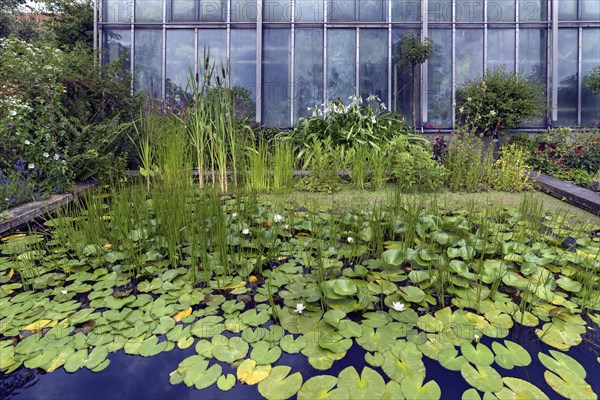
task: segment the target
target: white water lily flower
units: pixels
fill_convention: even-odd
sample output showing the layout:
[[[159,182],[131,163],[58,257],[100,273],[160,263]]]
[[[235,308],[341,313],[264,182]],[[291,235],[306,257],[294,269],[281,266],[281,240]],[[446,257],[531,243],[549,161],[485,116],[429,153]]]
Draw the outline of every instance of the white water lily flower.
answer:
[[[480,339],[480,336],[478,335],[474,335],[474,341],[475,343],[479,343]]]
[[[61,292],[64,296],[65,295],[67,294],[67,290],[65,289],[66,290],[61,290]]]
[[[45,152],[42,154],[44,158],[48,158],[49,157],[49,153]]]
[[[35,168],[35,164],[34,163],[30,163],[29,165],[28,163],[28,167],[29,169],[33,169]]]
[[[242,234],[245,235],[249,235],[250,233],[249,229],[248,228],[244,228],[242,231]]]
[[[347,236],[347,242],[350,244],[354,243],[354,238],[349,236],[348,238]]]
[[[297,303],[296,305],[296,309],[293,311],[300,313],[298,314],[302,314],[302,311],[305,310],[306,306],[302,303]]]
[[[283,221],[284,219],[285,218],[281,215],[277,214],[275,214],[273,218],[273,220],[275,223],[279,223]]]
[[[393,302],[392,307],[394,310],[400,312],[405,310],[405,305],[403,303],[399,302]]]

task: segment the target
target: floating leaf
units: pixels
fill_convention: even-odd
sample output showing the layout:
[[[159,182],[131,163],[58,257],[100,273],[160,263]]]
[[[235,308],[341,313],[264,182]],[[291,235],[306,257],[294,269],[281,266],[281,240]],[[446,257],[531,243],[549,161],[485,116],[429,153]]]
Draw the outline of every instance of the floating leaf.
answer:
[[[280,357],[282,353],[281,348],[277,346],[272,348],[269,342],[264,341],[260,341],[252,344],[253,349],[252,350],[250,356],[251,359],[255,360],[257,364],[272,364],[276,362]]]
[[[468,363],[464,363],[461,368],[461,373],[464,379],[473,387],[483,392],[497,392],[501,390],[503,386],[502,377],[492,367],[485,365],[477,365],[477,369],[476,369]]]
[[[400,289],[400,294],[406,301],[414,303],[418,303],[422,302],[425,298],[426,294],[420,288],[413,286],[406,286],[401,288]]]
[[[570,370],[562,370],[559,378],[559,376],[549,371],[544,371],[544,377],[546,381],[552,388],[556,392],[567,399],[578,400],[596,400],[597,396],[590,385],[586,382],[577,374]]]
[[[582,340],[580,333],[571,326],[564,323],[560,324],[554,323],[547,323],[543,325],[541,329],[536,329],[535,333],[542,342],[561,350],[568,350],[573,346],[580,344]]]
[[[420,375],[410,376],[403,380],[401,384],[401,389],[403,394],[406,399],[415,400],[436,400],[441,398],[441,390],[438,384],[433,380],[428,381],[424,386],[423,381],[424,377]]]
[[[444,350],[439,353],[438,362],[445,368],[454,371],[459,371],[464,363],[468,363],[467,359],[463,355],[459,356],[457,350],[453,347],[448,349]]]
[[[173,316],[173,319],[177,322],[181,321],[184,318],[188,316],[192,313],[192,309],[191,307],[185,310],[181,311],[180,311]]]
[[[549,400],[548,396],[544,394],[541,390],[531,383],[521,379],[510,377],[504,377],[503,381],[509,388],[505,387],[495,395],[501,400],[523,399],[526,400]]]
[[[494,355],[488,347],[481,343],[477,344],[476,348],[470,343],[463,343],[461,346],[461,351],[464,357],[469,361],[476,365],[487,366],[491,365],[494,361]]]
[[[527,351],[523,347],[518,344],[508,340],[504,340],[504,346],[498,342],[492,342],[492,350],[496,353],[495,360],[497,364],[506,369],[511,369],[515,366],[527,366],[532,362],[531,357]]]
[[[254,360],[250,359],[246,359],[238,366],[236,374],[239,381],[245,384],[252,385],[256,384],[267,378],[271,371],[271,365],[258,365]]]
[[[330,375],[320,375],[311,378],[303,384],[299,391],[297,396],[298,400],[319,400],[336,399],[351,398],[346,388],[339,388],[332,390],[338,381],[338,378]]]
[[[425,376],[425,367],[422,360],[422,354],[413,343],[407,342],[397,342],[392,348],[392,349],[383,353],[384,359],[381,367],[388,377],[400,383],[409,375],[414,375]]]
[[[397,382],[393,380],[390,381],[386,383],[386,389],[382,398],[382,400],[405,400],[401,390],[401,385]]]
[[[214,384],[222,374],[222,368],[219,364],[215,364],[209,367],[209,362],[202,357],[197,355],[189,357],[181,362],[177,370],[178,371],[183,374],[183,382],[188,386],[194,386],[198,390],[206,388]]]
[[[217,381],[217,386],[220,390],[225,391],[227,391],[231,389],[235,386],[236,380],[234,375],[232,374],[226,374],[228,375],[223,375],[218,378]]]
[[[369,367],[364,367],[360,377],[354,367],[348,367],[341,371],[339,375],[338,388],[346,389],[351,395],[351,399],[370,399],[382,397],[385,391],[385,381],[381,375]]]
[[[365,356],[365,361],[369,364],[375,367],[380,367],[383,363],[384,359],[383,355],[379,352],[374,352],[373,354],[366,352],[364,358]]]
[[[539,359],[545,367],[554,372],[560,374],[566,370],[571,371],[582,379],[586,379],[586,370],[578,361],[571,357],[563,353],[554,350],[550,350],[551,357],[543,353],[539,353],[538,356]]]
[[[220,361],[228,363],[232,363],[243,358],[247,355],[249,349],[249,345],[239,337],[228,338],[222,335],[217,335],[213,337],[212,342],[213,347],[212,349],[213,357]]]
[[[481,397],[476,389],[472,388],[465,390],[462,395],[461,400],[481,400]],[[524,399],[522,400],[526,400],[528,399]]]
[[[307,342],[305,336],[299,336],[298,338],[294,339],[293,335],[286,335],[281,339],[280,344],[281,349],[285,352],[291,354],[295,354],[299,352],[306,347]]]
[[[302,375],[298,372],[288,376],[291,369],[289,366],[277,366],[271,370],[271,372],[267,378],[258,384],[258,392],[268,400],[282,400],[287,399],[295,395],[302,385],[303,380]]]

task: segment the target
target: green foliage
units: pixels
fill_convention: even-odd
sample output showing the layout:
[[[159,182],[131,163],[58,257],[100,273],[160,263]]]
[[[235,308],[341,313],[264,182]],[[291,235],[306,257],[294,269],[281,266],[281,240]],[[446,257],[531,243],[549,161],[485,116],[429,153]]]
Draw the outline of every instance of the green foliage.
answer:
[[[444,167],[440,165],[433,159],[431,145],[426,146],[409,142],[404,137],[400,136],[389,143],[386,149],[391,160],[391,169],[395,180],[401,189],[408,190],[417,189],[423,191],[435,191],[440,189],[444,183],[445,173]]]
[[[546,107],[546,101],[542,87],[539,83],[528,80],[522,73],[507,71],[502,67],[491,71],[487,70],[483,76],[468,81],[459,87],[457,93],[456,107],[457,122],[478,135],[483,136],[496,135],[504,129],[516,128],[522,121],[542,115]]]
[[[495,168],[495,172],[492,181],[494,189],[502,191],[521,191],[530,189],[532,187],[527,171],[530,167],[527,163],[529,155],[527,150],[515,144],[503,146],[500,158],[496,161]]]
[[[70,49],[76,46],[81,46],[91,50],[93,46],[93,5],[92,0],[73,1],[67,0],[45,0],[46,9],[46,13],[50,18],[44,21],[44,25],[52,35],[57,46],[62,49]]]
[[[596,95],[600,96],[600,65],[597,65],[587,77],[587,85],[588,89],[592,91]]]
[[[403,58],[403,63],[406,65],[420,65],[426,61],[435,54],[434,43],[430,38],[425,37],[421,43],[421,41],[416,33],[411,31],[404,34],[400,40]]]
[[[471,134],[462,131],[455,137],[451,140],[444,153],[442,160],[447,172],[446,177],[446,184],[450,190],[472,192],[490,189],[494,164],[492,151],[490,147],[485,148],[483,140]]]

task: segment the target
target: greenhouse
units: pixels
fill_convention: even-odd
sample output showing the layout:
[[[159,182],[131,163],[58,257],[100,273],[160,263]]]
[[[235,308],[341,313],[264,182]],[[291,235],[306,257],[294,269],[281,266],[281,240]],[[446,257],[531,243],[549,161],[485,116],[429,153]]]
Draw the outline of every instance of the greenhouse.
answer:
[[[399,41],[403,34],[412,30],[435,42],[435,55],[422,65],[418,75],[418,126],[434,131],[453,127],[456,87],[467,80],[499,66],[519,71],[543,84],[548,95],[548,111],[546,117],[530,121],[523,127],[594,126],[600,119],[600,99],[585,87],[586,78],[600,59],[600,3],[596,0],[421,0],[104,0],[96,3],[98,47],[104,51],[104,62],[114,60],[124,54],[124,67],[133,71],[137,82],[134,89],[148,92],[156,97],[169,99],[186,87],[190,73],[202,72],[206,50],[217,65],[229,65],[230,84],[248,89],[256,105],[256,122],[275,127],[293,127],[299,118],[311,114],[310,108],[335,99],[375,94],[392,109],[410,118],[411,80],[409,68],[403,68]]]

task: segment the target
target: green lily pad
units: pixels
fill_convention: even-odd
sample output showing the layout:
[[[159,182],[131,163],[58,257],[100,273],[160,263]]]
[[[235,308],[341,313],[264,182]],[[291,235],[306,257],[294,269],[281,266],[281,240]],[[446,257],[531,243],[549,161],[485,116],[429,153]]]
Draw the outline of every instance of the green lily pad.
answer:
[[[276,362],[281,356],[282,352],[281,348],[277,346],[271,348],[271,343],[264,341],[260,341],[252,344],[253,349],[252,350],[250,356],[251,359],[255,360],[257,364],[272,364]]]
[[[258,384],[258,392],[268,400],[285,400],[295,395],[301,387],[303,382],[302,375],[298,372],[288,375],[292,367],[287,366],[277,366],[271,370],[271,372],[267,378]]]
[[[221,362],[232,363],[243,358],[247,355],[249,349],[249,345],[239,337],[228,338],[222,335],[215,335],[211,342],[213,346],[212,352],[214,358]]]
[[[400,294],[406,301],[414,303],[420,303],[425,299],[426,295],[424,291],[417,287],[413,286],[406,286],[401,288],[400,289]]]
[[[469,361],[476,365],[485,366],[491,365],[494,361],[494,355],[490,349],[482,343],[478,343],[475,348],[471,343],[463,343],[461,346],[461,351],[464,357]]]
[[[270,318],[269,312],[265,309],[259,312],[255,309],[250,309],[241,314],[240,313],[240,318],[241,322],[249,326],[257,327],[262,325],[266,323]]]
[[[573,346],[579,345],[582,340],[581,334],[573,327],[564,323],[559,324],[557,323],[545,323],[541,329],[536,329],[535,333],[541,341],[560,350],[568,350]]]
[[[393,380],[390,381],[386,383],[386,389],[382,398],[382,400],[405,400],[401,390],[401,385],[397,382]]]
[[[252,385],[257,384],[268,377],[272,369],[271,365],[258,365],[254,360],[250,359],[246,359],[238,366],[236,374],[239,381],[245,384]]]
[[[281,339],[280,344],[281,349],[285,352],[291,354],[295,354],[299,352],[306,347],[307,341],[305,336],[299,336],[298,338],[294,339],[293,335],[286,335]]]
[[[570,370],[563,370],[559,376],[549,371],[544,371],[544,377],[546,381],[555,392],[568,399],[577,400],[596,400],[597,396],[589,384],[577,374]]]
[[[220,390],[224,391],[228,391],[234,387],[236,383],[236,379],[234,375],[232,374],[226,374],[228,375],[223,375],[218,378],[217,381],[217,386]]]
[[[425,366],[422,360],[422,354],[413,343],[401,341],[395,343],[392,349],[383,353],[384,359],[382,365],[382,369],[390,379],[394,380],[400,383],[407,377],[410,375],[421,376],[425,377]]]
[[[316,400],[339,399],[350,398],[350,395],[345,388],[340,388],[332,389],[338,382],[338,378],[330,375],[320,375],[311,378],[304,383],[298,392],[297,396],[298,400]]]
[[[492,367],[485,365],[477,365],[477,369],[476,369],[468,363],[464,363],[461,368],[461,373],[464,379],[473,387],[483,392],[497,392],[501,390],[503,386],[502,377]]]
[[[521,379],[510,377],[504,377],[503,382],[507,385],[502,390],[496,393],[497,399],[504,400],[520,399],[529,400],[549,400],[548,396],[537,387],[529,382]]]
[[[458,351],[453,347],[448,349],[444,350],[439,353],[438,362],[445,368],[454,371],[460,371],[463,364],[468,363],[467,359],[463,355],[458,356]]]
[[[468,389],[464,392],[463,393],[461,397],[461,400],[482,400],[481,397],[476,389],[472,388]],[[528,399],[524,399],[522,400],[526,400]]]
[[[532,362],[531,357],[527,351],[523,347],[518,344],[508,340],[504,340],[504,346],[498,342],[492,342],[492,348],[496,355],[495,358],[496,363],[503,368],[507,369],[511,369],[515,366],[527,366]]]
[[[177,371],[181,374],[183,374],[183,381],[186,386],[195,386],[195,388],[199,390],[209,387],[215,383],[222,374],[222,368],[219,364],[215,364],[209,367],[209,361],[198,355],[194,355],[182,361],[179,365]]]
[[[339,375],[338,388],[346,389],[351,395],[351,399],[370,399],[382,397],[385,391],[385,381],[381,375],[369,367],[364,367],[364,368],[360,377],[358,373],[354,367],[348,367],[341,371]]]
[[[437,383],[433,380],[428,381],[427,383],[423,385],[423,376],[419,375],[414,376],[410,376],[402,381],[401,388],[403,394],[406,399],[425,400],[436,400],[441,398],[441,389]]]
[[[323,320],[332,326],[336,328],[338,327],[340,322],[346,315],[346,313],[342,311],[338,310],[329,310],[325,312],[323,316]]]
[[[551,357],[543,353],[539,353],[538,357],[541,362],[545,367],[554,372],[560,374],[566,370],[570,371],[582,379],[586,379],[586,370],[578,361],[571,357],[563,353],[554,350],[550,350]]]
[[[337,326],[339,334],[346,338],[355,338],[361,336],[363,332],[363,329],[361,325],[353,321],[346,319],[339,321],[338,328]]]
[[[366,352],[364,358],[365,356],[365,361],[369,364],[375,367],[380,367],[383,363],[384,359],[383,354],[379,352],[375,352],[372,354],[368,352]]]

